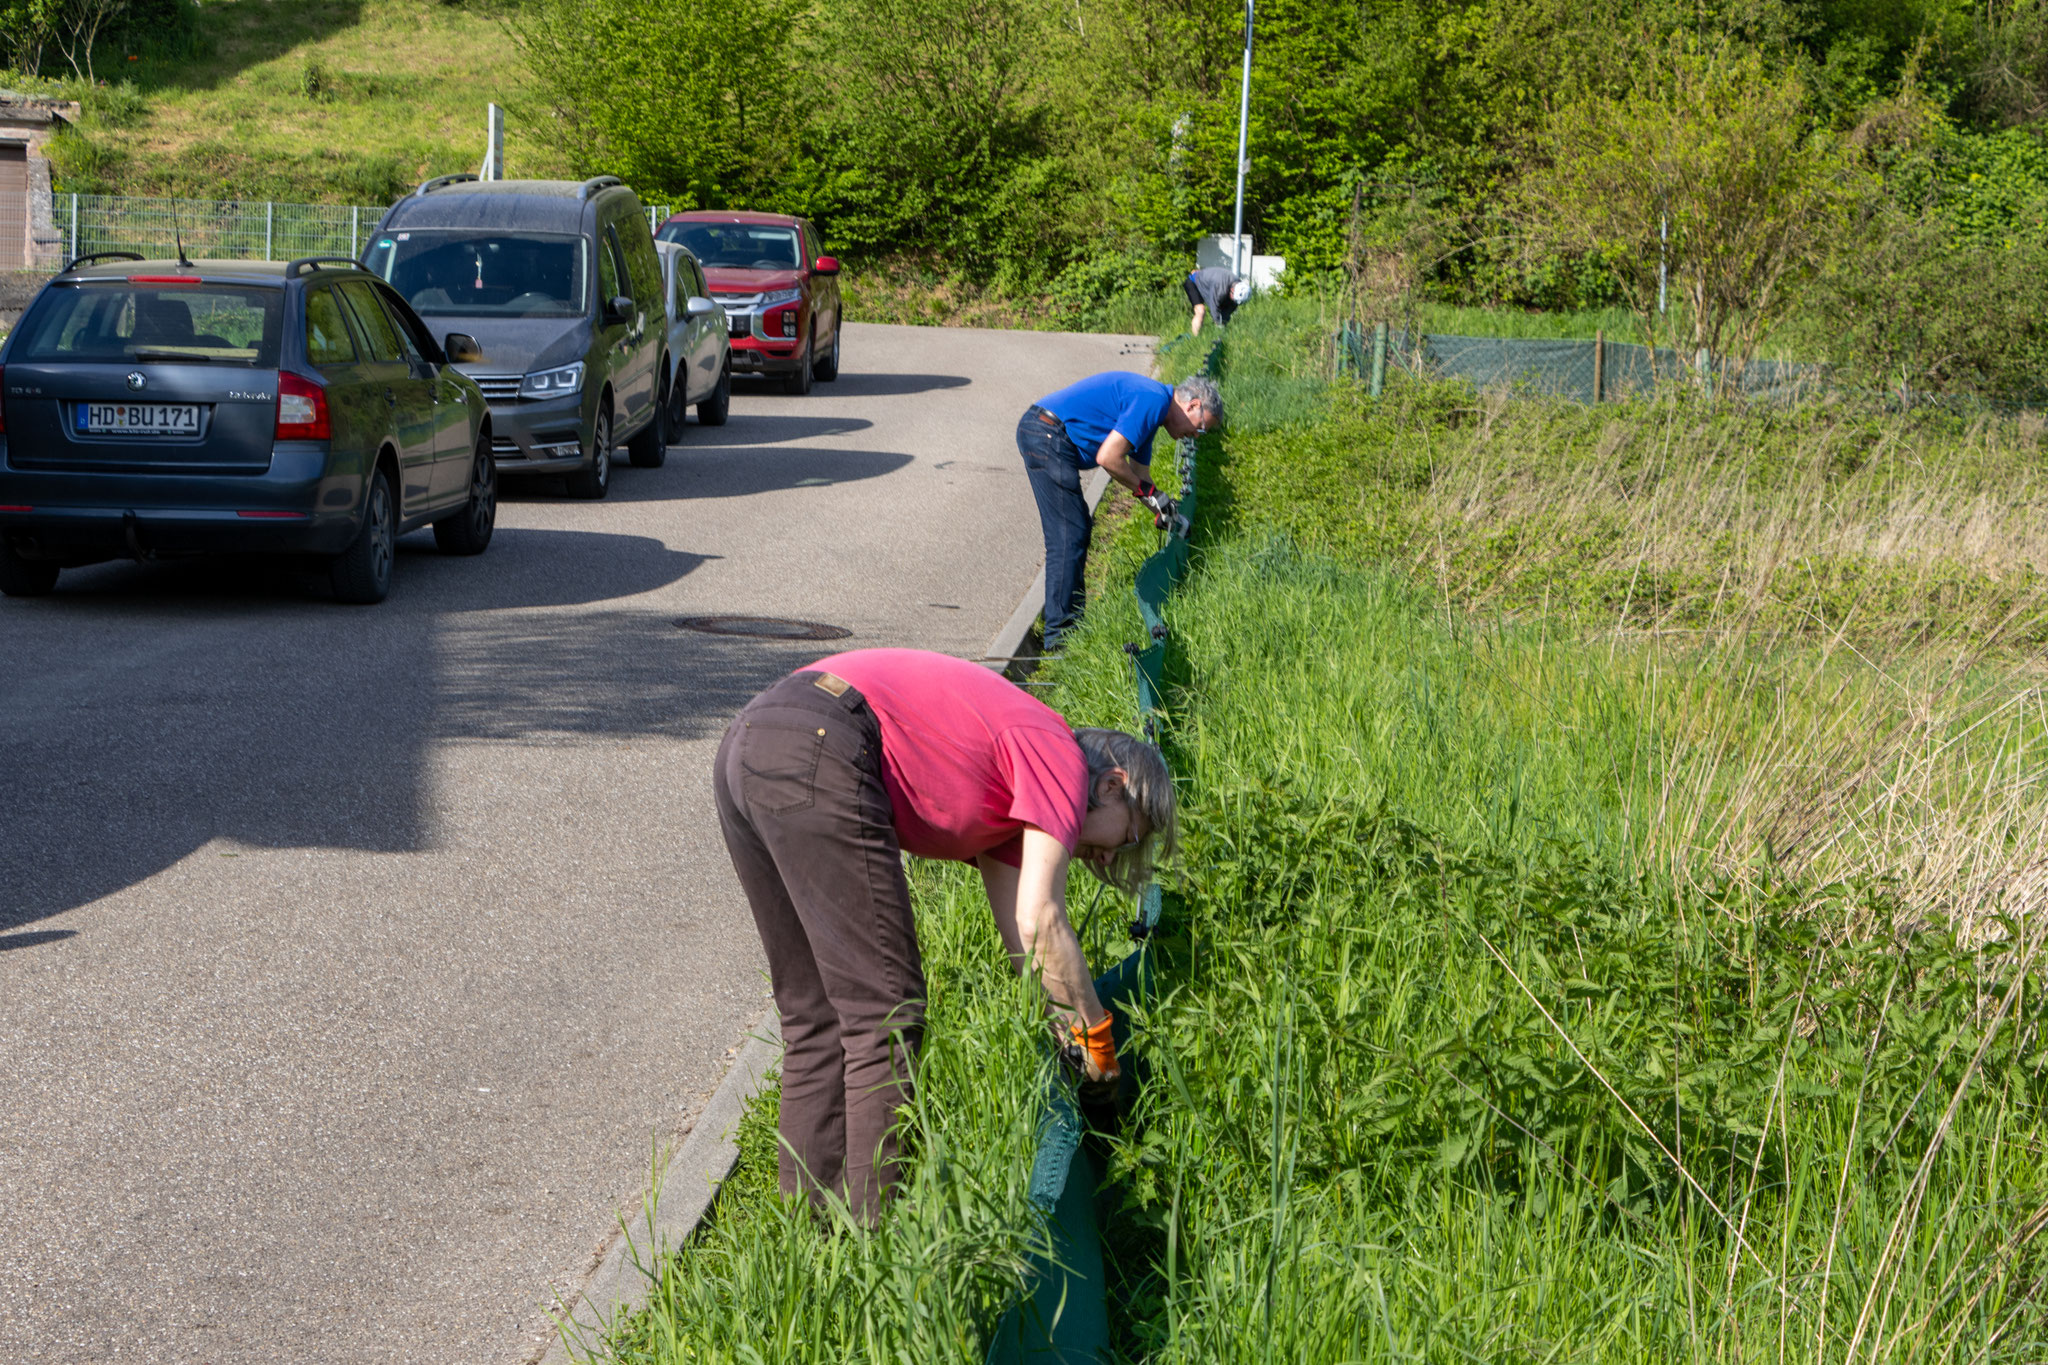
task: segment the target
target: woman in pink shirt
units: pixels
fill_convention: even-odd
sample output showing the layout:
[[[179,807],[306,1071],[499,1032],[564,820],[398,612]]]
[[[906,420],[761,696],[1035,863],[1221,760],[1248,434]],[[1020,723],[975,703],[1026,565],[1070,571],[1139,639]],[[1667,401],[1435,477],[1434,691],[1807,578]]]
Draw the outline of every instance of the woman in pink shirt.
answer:
[[[1081,1049],[1091,1079],[1112,1079],[1119,1072],[1106,1013],[1063,902],[1070,860],[1078,857],[1102,880],[1131,892],[1144,884],[1155,846],[1170,854],[1176,835],[1174,793],[1156,748],[1121,731],[1071,728],[1058,714],[989,669],[951,656],[902,648],[837,654],[797,672],[755,697],[731,724],[718,752],[714,786],[725,839],[763,940],[783,1033],[781,1186],[786,1194],[841,1194],[858,1215],[872,1222],[895,1174],[894,1113],[906,1101],[922,1027],[925,987],[901,853],[968,862],[979,867],[998,928],[1018,969],[1037,973],[1064,1034]]]

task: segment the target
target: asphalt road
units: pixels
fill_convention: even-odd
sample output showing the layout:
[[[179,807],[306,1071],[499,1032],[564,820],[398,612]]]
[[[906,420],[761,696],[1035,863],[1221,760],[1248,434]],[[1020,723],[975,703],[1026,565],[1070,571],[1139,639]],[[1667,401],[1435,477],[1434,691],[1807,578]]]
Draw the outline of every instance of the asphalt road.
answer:
[[[979,656],[1037,569],[1041,541],[1011,431],[1032,398],[1098,368],[1146,368],[1146,348],[1128,338],[850,326],[842,379],[801,399],[742,384],[725,429],[690,427],[662,470],[620,469],[604,503],[508,489],[491,550],[479,560],[441,558],[424,532],[403,541],[393,596],[378,608],[341,607],[279,568],[116,565],[66,573],[53,598],[0,604],[0,1360],[39,1362],[518,1362],[544,1349],[547,1304],[594,1265],[616,1214],[645,1188],[653,1144],[680,1134],[767,1003],[759,949],[716,830],[707,781],[714,746],[730,713],[777,675],[835,649],[892,643]],[[678,630],[676,618],[712,612],[796,617],[847,628],[852,639],[823,645],[727,638]]]

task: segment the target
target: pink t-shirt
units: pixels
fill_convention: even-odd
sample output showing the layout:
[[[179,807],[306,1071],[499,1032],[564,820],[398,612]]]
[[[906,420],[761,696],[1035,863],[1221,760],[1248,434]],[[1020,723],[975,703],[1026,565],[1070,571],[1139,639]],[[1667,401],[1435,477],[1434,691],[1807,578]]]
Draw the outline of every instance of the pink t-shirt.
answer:
[[[986,852],[1014,867],[1020,863],[1023,825],[1045,829],[1072,853],[1086,812],[1087,772],[1080,746],[1060,715],[990,669],[955,657],[912,649],[869,649],[829,656],[808,667],[833,673],[860,691],[879,720],[883,744],[882,775],[894,807],[894,825],[903,850],[929,858],[969,861]]]

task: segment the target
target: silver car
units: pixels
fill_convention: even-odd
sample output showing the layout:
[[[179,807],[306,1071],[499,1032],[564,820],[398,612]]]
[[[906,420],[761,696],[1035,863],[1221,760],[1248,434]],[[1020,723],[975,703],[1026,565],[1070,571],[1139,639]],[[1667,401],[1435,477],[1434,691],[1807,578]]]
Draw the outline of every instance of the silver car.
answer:
[[[664,275],[670,373],[666,381],[668,433],[671,440],[680,438],[688,406],[695,405],[701,425],[716,426],[726,423],[730,404],[732,368],[728,321],[724,310],[710,298],[701,265],[688,248],[673,242],[656,242]]]

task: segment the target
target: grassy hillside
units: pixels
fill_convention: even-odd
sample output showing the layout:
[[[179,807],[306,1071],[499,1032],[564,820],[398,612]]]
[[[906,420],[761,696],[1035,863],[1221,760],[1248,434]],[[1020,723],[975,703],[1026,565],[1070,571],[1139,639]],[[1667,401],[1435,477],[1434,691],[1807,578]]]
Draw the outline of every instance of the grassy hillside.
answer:
[[[120,83],[84,92],[85,115],[75,136],[62,139],[55,155],[60,189],[76,192],[366,203],[384,202],[427,176],[476,167],[482,157],[486,106],[492,99],[508,107],[507,163],[513,176],[567,173],[567,160],[557,139],[522,116],[526,72],[494,5],[423,0],[198,0],[199,39],[190,54],[101,55],[98,69]]]

